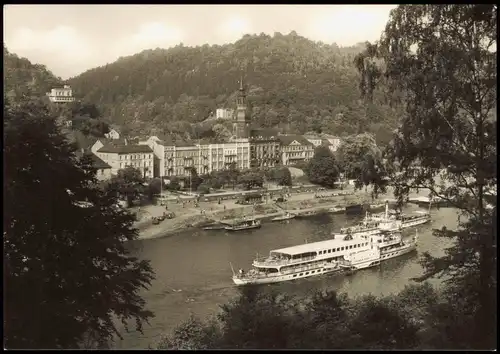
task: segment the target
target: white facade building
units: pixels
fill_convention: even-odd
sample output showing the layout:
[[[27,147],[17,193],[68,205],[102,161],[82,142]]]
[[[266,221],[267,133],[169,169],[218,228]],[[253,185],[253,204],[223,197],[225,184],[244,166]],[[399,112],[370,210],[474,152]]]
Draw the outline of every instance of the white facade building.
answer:
[[[226,120],[232,119],[232,118],[234,114],[234,110],[233,109],[219,108],[220,109],[216,109],[216,119],[228,119]]]
[[[142,145],[122,145],[118,146],[112,145],[105,145],[97,150],[96,155],[111,167],[111,174],[116,175],[119,169],[123,169],[128,166],[131,166],[141,171],[142,176],[146,178],[153,178],[154,168],[154,158],[152,149],[148,146]]]
[[[107,133],[105,135],[106,138],[112,139],[117,140],[115,139],[120,139],[120,135],[119,132],[114,129],[109,129],[111,130]]]
[[[51,92],[48,92],[47,95],[50,101],[56,103],[67,103],[72,102],[76,99],[72,96],[72,90],[70,86],[65,84],[63,88],[57,88],[51,89]]]

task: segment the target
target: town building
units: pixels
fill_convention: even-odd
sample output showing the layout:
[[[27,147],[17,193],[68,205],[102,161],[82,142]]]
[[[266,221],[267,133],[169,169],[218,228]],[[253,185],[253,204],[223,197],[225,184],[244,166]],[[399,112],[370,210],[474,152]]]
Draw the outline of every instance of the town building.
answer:
[[[120,135],[118,131],[116,129],[112,128],[111,128],[108,133],[105,134],[105,137],[109,139],[113,139],[115,140],[120,139]]]
[[[75,101],[75,99],[72,95],[72,90],[70,86],[65,84],[63,88],[55,88],[51,89],[51,91],[46,94],[51,102],[56,103],[67,103]]]
[[[153,178],[154,166],[153,150],[148,145],[125,145],[107,144],[98,149],[95,154],[111,167],[111,174],[116,175],[119,169],[123,169],[128,166],[131,166],[141,171],[141,175],[145,178]]]
[[[339,146],[341,141],[340,138],[327,134],[311,135],[313,134],[305,134],[304,137],[305,138],[314,145],[315,148],[319,146],[325,146],[329,148],[329,149],[332,153],[336,152]]]
[[[281,158],[280,151],[280,142],[278,138],[279,132],[275,129],[252,129],[250,133],[250,167],[254,168],[273,167],[280,163]]]
[[[322,134],[323,139],[327,140],[331,145],[329,146],[331,151],[335,153],[338,149],[341,143],[341,139],[338,137],[328,134]]]
[[[155,164],[155,169],[154,176],[189,176],[192,167],[194,167],[199,175],[205,174],[226,169],[234,163],[238,169],[248,169],[250,166],[250,145],[247,139],[234,139],[228,143],[217,144],[201,143],[196,144],[183,141],[172,141],[171,137],[163,136],[152,136],[145,140],[138,143],[150,147],[154,154]]]
[[[279,135],[278,138],[280,142],[281,158],[281,163],[286,166],[294,164],[300,162],[307,162],[313,157],[314,153],[314,145],[302,136],[298,135]]]
[[[323,144],[323,138],[317,135],[305,134],[304,137],[306,139],[311,143],[313,144],[315,148]]]
[[[232,119],[234,114],[234,110],[232,109],[223,108],[220,108],[216,109],[216,114],[215,118],[218,119],[222,119],[227,120]]]
[[[116,139],[102,138],[98,138],[94,140],[93,144],[90,149],[95,155],[99,149],[106,145],[120,146],[124,145],[128,145],[128,139],[124,138]]]
[[[110,165],[105,162],[97,156],[90,151],[83,148],[81,148],[75,152],[77,157],[81,158],[86,155],[90,157],[92,162],[92,166],[96,169],[96,177],[99,181],[108,180],[112,177],[112,172],[111,174],[112,169]]]

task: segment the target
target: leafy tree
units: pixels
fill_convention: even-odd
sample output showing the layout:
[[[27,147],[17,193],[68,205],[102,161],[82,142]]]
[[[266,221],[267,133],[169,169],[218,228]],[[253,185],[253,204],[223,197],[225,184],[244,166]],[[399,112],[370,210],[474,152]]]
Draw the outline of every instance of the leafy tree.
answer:
[[[344,173],[349,177],[356,179],[356,188],[366,187],[371,184],[377,188],[382,185],[383,179],[386,175],[386,167],[383,162],[381,150],[378,147],[373,136],[365,133],[352,136],[345,137],[337,152],[339,164]]]
[[[186,177],[185,180],[186,181],[185,186],[191,190],[196,191],[198,187],[203,181],[198,175],[197,171],[195,167],[191,167],[188,172],[190,176],[191,177]]]
[[[311,300],[307,305],[306,309],[307,315],[307,326],[315,330],[308,331],[307,337],[307,347],[310,349],[322,349],[326,348],[333,349],[344,349],[349,348],[351,341],[348,325],[349,317],[348,306],[349,308],[349,300],[345,294],[338,294],[334,291],[324,292],[320,292],[314,293]]]
[[[236,163],[232,162],[229,166],[227,170],[222,174],[227,181],[232,184],[233,188],[233,190],[238,182],[240,176],[240,172],[237,167]]]
[[[292,348],[294,343],[293,338],[303,334],[298,331],[298,323],[294,321],[297,310],[297,304],[292,298],[286,295],[280,297],[276,291],[262,292],[256,288],[243,287],[240,298],[222,306],[222,311],[218,316],[224,335],[219,349],[281,349]]]
[[[125,199],[130,207],[132,205],[134,200],[138,198],[143,190],[143,186],[144,180],[140,170],[135,168],[131,166],[128,166],[123,169],[118,170],[117,175],[112,177],[109,184],[109,190],[119,196]]]
[[[161,178],[153,178],[148,184],[146,190],[147,195],[150,200],[153,200],[154,196],[160,194],[162,191],[162,183],[160,179]]]
[[[251,171],[251,170],[244,173],[242,173],[238,178],[238,183],[244,185],[246,189],[250,190],[251,189],[255,187],[262,187],[264,182],[263,174],[257,171]]]
[[[281,167],[276,169],[275,175],[275,179],[278,184],[278,185],[285,186],[292,186],[292,178],[290,170],[286,167]]]
[[[170,177],[170,178],[169,182],[165,185],[167,190],[177,191],[181,188],[180,187],[179,179],[175,177]]]
[[[163,336],[157,345],[155,349],[178,350],[199,350],[217,348],[220,341],[221,333],[218,323],[214,320],[204,323],[192,316],[188,320],[176,328],[172,336]]]
[[[441,229],[434,232],[437,237],[446,237],[455,241],[453,246],[446,250],[446,256],[435,258],[426,253],[423,259],[425,273],[419,280],[442,275],[446,276],[448,307],[461,316],[452,323],[447,323],[455,329],[446,331],[442,343],[461,343],[459,347],[473,349],[495,349],[496,329],[496,234],[494,223],[496,211],[496,200],[488,200],[488,190],[493,190],[497,184],[496,169],[496,71],[497,5],[468,4],[464,5],[401,5],[392,11],[382,39],[357,58],[366,95],[370,96],[379,82],[388,90],[387,97],[393,101],[403,102],[405,110],[400,126],[387,153],[388,160],[397,168],[393,177],[396,194],[402,203],[411,188],[427,188],[431,193],[447,200],[460,211],[459,227],[455,230]],[[467,323],[473,337],[464,341],[454,341],[462,328],[462,323]],[[381,71],[380,80],[366,86],[367,77],[373,76],[373,71]],[[381,60],[383,65],[365,65]]]
[[[228,140],[231,136],[232,135],[228,128],[222,124],[215,124],[212,128],[212,130],[215,134],[216,139],[223,142],[228,141]]]
[[[77,119],[81,122],[75,124],[74,120],[75,127],[73,128],[78,128],[83,134],[91,136],[98,138],[101,138],[105,136],[105,134],[109,132],[109,125],[106,123],[96,119],[85,118]]]
[[[204,182],[198,186],[197,191],[203,194],[207,194],[210,193],[210,185]]]
[[[333,187],[334,183],[337,179],[339,175],[339,170],[335,158],[331,152],[327,147],[323,146],[316,147],[316,149],[313,157],[307,166],[306,171],[307,176],[310,182],[323,186],[328,187]]]
[[[148,288],[154,275],[148,261],[142,261],[130,256],[124,245],[124,241],[136,239],[138,233],[133,227],[134,217],[126,211],[118,207],[115,196],[98,188],[94,169],[89,158],[78,159],[74,154],[75,150],[60,133],[46,107],[34,101],[26,101],[12,104],[7,100],[4,109],[4,191],[5,195],[4,224],[4,333],[5,347],[11,349],[64,349],[79,348],[84,339],[93,338],[101,342],[109,340],[118,332],[114,322],[135,319],[137,329],[141,330],[142,322],[151,317],[152,313],[144,309],[145,302],[139,295],[140,288]]]
[[[418,342],[418,337],[417,335],[418,327],[409,322],[407,318],[394,307],[388,306],[382,299],[378,299],[372,296],[368,296],[357,300],[356,309],[354,315],[350,318],[349,325],[349,329],[352,336],[349,348],[362,349],[368,348],[373,349],[390,349],[394,348],[403,349],[410,349],[416,346]]]

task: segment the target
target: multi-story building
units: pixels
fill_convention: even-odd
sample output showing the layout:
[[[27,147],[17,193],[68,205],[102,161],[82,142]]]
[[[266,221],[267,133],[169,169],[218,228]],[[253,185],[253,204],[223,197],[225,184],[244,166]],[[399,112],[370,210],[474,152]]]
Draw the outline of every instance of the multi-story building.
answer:
[[[128,166],[131,166],[141,171],[142,176],[145,178],[153,178],[154,164],[153,150],[147,145],[110,145],[105,145],[96,151],[96,155],[111,167],[111,172],[113,175],[117,174],[118,170],[122,169]]]
[[[232,109],[223,108],[220,108],[216,109],[216,119],[232,119],[234,114],[234,110]]]
[[[252,129],[250,135],[250,165],[252,168],[263,167],[273,167],[281,162],[280,149],[280,142],[278,138],[278,131],[273,129]]]
[[[67,103],[72,102],[76,99],[72,96],[72,90],[70,86],[65,84],[63,88],[55,88],[51,89],[51,91],[46,94],[51,102],[56,103]]]
[[[112,170],[111,166],[87,149],[81,148],[75,152],[76,156],[80,158],[86,155],[90,157],[92,162],[92,166],[96,169],[96,177],[99,181],[106,180],[110,179],[112,176],[111,172]]]
[[[330,149],[332,152],[336,152],[338,149],[341,143],[341,139],[338,137],[328,134],[324,134],[322,135],[323,139],[327,140],[331,145],[329,145]]]
[[[327,146],[331,152],[336,152],[338,148],[340,145],[340,139],[337,137],[328,134],[314,135],[313,135],[308,134],[303,137],[313,144],[315,148],[319,146]]]
[[[278,138],[280,142],[281,158],[282,164],[286,166],[294,164],[298,162],[304,162],[308,161],[313,157],[314,153],[314,145],[302,136],[298,135],[279,135]]]
[[[322,137],[315,135],[306,134],[305,136],[304,134],[304,138],[308,140],[309,142],[313,144],[315,148],[323,144],[323,140]]]
[[[250,145],[247,139],[234,139],[230,143],[218,144],[192,144],[181,141],[173,141],[168,137],[161,137],[153,136],[145,141],[140,141],[139,144],[149,146],[154,153],[155,163],[155,176],[188,176],[192,167],[196,168],[198,174],[207,174],[213,171],[218,171],[229,167],[232,163],[236,163],[237,168],[242,169],[248,169],[250,166]]]
[[[128,140],[124,138],[120,139],[99,138],[97,138],[91,147],[91,150],[95,155],[99,149],[106,145],[120,146],[124,145],[128,145]]]
[[[227,168],[233,164],[240,170],[242,170],[250,168],[250,144],[247,138],[242,138],[240,139],[233,139],[230,143],[219,144],[224,146],[223,147],[224,168]]]

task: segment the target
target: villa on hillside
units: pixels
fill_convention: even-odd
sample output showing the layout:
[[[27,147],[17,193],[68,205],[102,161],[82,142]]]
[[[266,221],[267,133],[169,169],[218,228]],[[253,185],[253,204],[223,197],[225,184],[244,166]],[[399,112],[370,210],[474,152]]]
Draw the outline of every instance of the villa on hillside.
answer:
[[[56,103],[68,103],[76,101],[72,94],[72,90],[70,86],[65,84],[63,88],[55,88],[51,89],[51,91],[46,94],[51,102]]]

